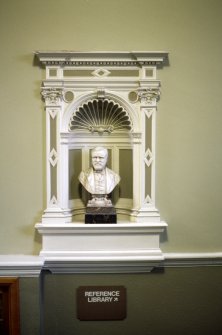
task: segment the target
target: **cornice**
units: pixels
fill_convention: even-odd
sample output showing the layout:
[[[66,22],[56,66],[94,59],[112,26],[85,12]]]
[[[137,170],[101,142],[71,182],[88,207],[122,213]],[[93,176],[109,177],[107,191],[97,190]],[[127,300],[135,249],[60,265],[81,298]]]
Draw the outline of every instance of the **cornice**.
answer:
[[[87,52],[65,51],[36,51],[34,53],[40,63],[47,66],[49,65],[72,66],[113,66],[129,67],[134,66],[138,66],[137,67],[154,65],[157,66],[161,66],[168,65],[168,53],[164,51],[133,51],[129,52],[117,51],[113,52],[109,51]]]

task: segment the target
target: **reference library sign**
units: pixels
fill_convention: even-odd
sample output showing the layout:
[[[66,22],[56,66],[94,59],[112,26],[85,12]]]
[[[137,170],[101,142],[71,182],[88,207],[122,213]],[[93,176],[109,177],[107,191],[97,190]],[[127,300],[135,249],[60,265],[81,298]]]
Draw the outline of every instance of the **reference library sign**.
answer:
[[[126,316],[126,291],[125,287],[121,286],[82,286],[77,289],[77,315],[78,319],[83,321],[90,320],[123,320]]]

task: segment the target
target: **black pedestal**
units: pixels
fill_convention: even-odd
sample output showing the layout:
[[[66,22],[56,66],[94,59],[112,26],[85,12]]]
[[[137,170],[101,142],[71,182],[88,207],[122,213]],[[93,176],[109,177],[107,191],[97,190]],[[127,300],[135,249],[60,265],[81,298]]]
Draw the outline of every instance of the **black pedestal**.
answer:
[[[92,224],[100,223],[103,224],[110,223],[114,224],[117,223],[117,218],[116,211],[114,207],[87,207],[86,210],[85,219],[85,223]]]

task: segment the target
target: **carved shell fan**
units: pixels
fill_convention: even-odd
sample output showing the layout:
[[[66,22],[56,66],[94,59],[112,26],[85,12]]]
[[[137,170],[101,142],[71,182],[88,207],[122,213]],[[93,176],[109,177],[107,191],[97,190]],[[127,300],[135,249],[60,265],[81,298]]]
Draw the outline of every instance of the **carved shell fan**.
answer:
[[[111,133],[117,131],[122,131],[129,132],[132,128],[132,124],[128,114],[120,105],[116,103],[111,100],[103,99],[95,99],[89,101],[85,103],[74,112],[71,118],[69,126],[70,131],[89,131],[93,133],[96,132],[102,134],[105,132]]]

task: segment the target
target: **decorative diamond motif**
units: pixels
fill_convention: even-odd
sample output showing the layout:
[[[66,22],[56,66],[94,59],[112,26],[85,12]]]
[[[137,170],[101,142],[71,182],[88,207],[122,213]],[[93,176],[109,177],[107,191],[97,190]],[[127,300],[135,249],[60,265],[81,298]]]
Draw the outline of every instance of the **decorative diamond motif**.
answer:
[[[148,118],[149,119],[152,115],[154,111],[154,109],[152,108],[146,108],[142,107],[141,110],[142,108],[142,112],[143,110]]]
[[[50,201],[50,205],[55,206],[57,205],[57,200],[55,196],[53,196]]]
[[[49,110],[48,108],[48,111],[50,115],[52,118],[53,120],[56,116],[58,111],[59,110],[55,109],[50,108]]]
[[[50,153],[49,156],[49,160],[52,166],[55,167],[58,161],[58,155],[55,149],[53,148]]]
[[[149,147],[145,153],[145,155],[144,160],[146,164],[148,167],[152,164],[153,158],[153,156],[151,150],[150,151]]]
[[[149,195],[147,195],[144,201],[144,204],[148,204],[146,203],[151,204],[152,202],[152,201]]]
[[[94,76],[99,77],[107,77],[110,73],[111,72],[106,69],[100,68],[95,70],[92,72],[93,77]]]

